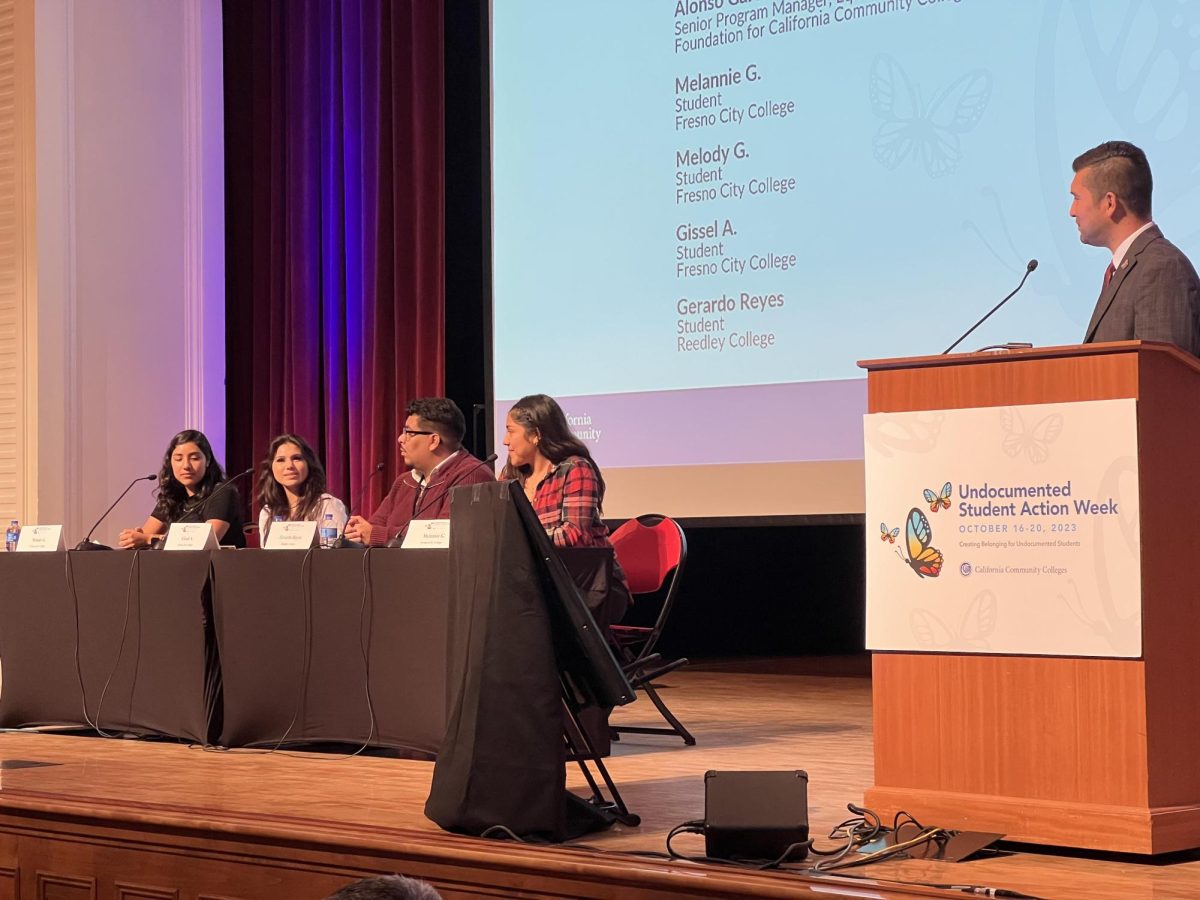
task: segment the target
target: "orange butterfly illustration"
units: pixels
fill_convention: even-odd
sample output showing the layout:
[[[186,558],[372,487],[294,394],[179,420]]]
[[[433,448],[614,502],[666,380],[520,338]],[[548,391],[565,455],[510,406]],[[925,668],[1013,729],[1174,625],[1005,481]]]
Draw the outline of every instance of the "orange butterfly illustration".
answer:
[[[939,506],[949,509],[951,504],[952,484],[948,480],[942,487],[940,494],[935,494],[932,490],[924,489],[923,494],[926,502],[930,503],[930,508],[931,512],[938,512]]]
[[[911,508],[906,524],[906,540],[907,558],[901,557],[919,577],[937,577],[940,573],[944,560],[942,553],[938,549],[931,546],[932,534],[928,518],[919,508]]]
[[[880,522],[881,536],[881,540],[887,542],[894,544],[900,530],[899,527],[889,530],[886,524]]]

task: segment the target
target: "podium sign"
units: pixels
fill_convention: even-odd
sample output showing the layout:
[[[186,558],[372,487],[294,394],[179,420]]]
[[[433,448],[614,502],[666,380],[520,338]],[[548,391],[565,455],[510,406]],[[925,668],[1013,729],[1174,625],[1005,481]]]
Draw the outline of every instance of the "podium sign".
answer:
[[[1140,521],[1136,400],[1109,400],[870,414],[864,417],[867,530],[867,648],[874,650],[1137,658],[1142,654]],[[925,439],[899,442],[896,435],[919,435]]]
[[[949,822],[957,829],[1006,834],[1008,840],[1145,854],[1200,848],[1200,660],[1193,637],[1200,610],[1193,565],[1200,481],[1191,475],[1200,438],[1200,360],[1171,345],[1133,341],[979,354],[863,361],[868,373],[867,457],[868,599],[872,646],[905,648],[872,654],[874,785],[865,793],[865,804],[886,818],[902,809],[923,821]],[[920,531],[910,548],[909,521]]]

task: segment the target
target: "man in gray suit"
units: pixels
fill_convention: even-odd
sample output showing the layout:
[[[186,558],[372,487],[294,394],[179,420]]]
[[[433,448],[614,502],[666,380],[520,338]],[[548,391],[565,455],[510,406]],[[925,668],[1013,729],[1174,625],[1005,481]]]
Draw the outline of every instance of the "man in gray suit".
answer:
[[[1113,140],[1087,151],[1074,160],[1070,215],[1076,220],[1082,243],[1108,248],[1113,258],[1105,274],[1102,289],[1085,335],[1084,343],[1141,339],[1173,343],[1200,357],[1200,280],[1188,258],[1164,237],[1151,218],[1152,176],[1144,151],[1129,143]]]

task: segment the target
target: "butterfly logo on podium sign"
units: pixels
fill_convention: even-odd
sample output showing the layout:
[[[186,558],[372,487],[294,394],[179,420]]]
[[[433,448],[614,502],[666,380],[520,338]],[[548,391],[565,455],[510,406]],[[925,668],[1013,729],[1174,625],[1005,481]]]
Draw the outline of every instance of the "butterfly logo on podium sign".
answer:
[[[1001,445],[1004,452],[1011,457],[1017,457],[1023,453],[1030,462],[1038,464],[1046,461],[1050,455],[1050,445],[1057,440],[1063,429],[1064,419],[1060,413],[1052,413],[1042,418],[1030,427],[1026,426],[1025,420],[1018,409],[1009,407],[1003,410],[1001,416],[1001,423],[1004,434]]]
[[[930,504],[930,511],[935,513],[941,508],[949,509],[951,504],[952,488],[951,482],[947,481],[937,493],[929,489],[924,489],[923,494],[925,501]]]
[[[910,625],[915,639],[920,648],[928,650],[987,650],[997,622],[997,602],[993,591],[985,590],[975,597],[964,612],[961,623],[956,631],[930,610],[914,609],[910,615]]]
[[[864,425],[864,441],[883,457],[892,458],[898,455],[927,452],[936,447],[946,413],[934,411],[924,411],[908,414],[900,420],[885,416],[867,416]]]
[[[899,534],[900,528],[898,527],[889,530],[887,524],[880,522],[881,540],[890,543],[894,544],[896,539]]]
[[[897,555],[921,578],[939,576],[944,563],[944,558],[940,550],[931,545],[933,534],[928,518],[922,510],[914,507],[910,511],[906,519],[904,548],[907,552],[907,556],[896,550]]]

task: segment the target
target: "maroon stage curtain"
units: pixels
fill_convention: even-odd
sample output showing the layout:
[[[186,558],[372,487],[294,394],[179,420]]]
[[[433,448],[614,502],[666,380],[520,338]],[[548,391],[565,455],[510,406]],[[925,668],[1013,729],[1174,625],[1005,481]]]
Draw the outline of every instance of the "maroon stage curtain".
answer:
[[[330,490],[351,505],[378,462],[386,463],[384,475],[373,480],[361,511],[373,510],[402,466],[396,442],[409,398],[441,394],[444,388],[443,9],[441,0],[224,0],[227,255],[227,470],[237,472],[263,459],[273,436],[290,431],[308,438],[326,464]]]

